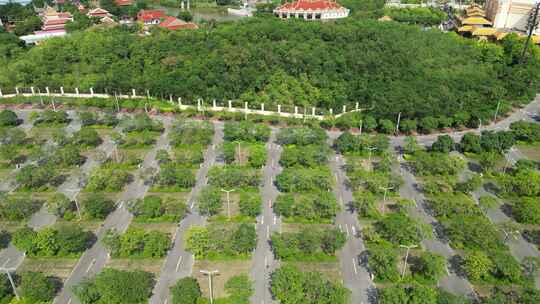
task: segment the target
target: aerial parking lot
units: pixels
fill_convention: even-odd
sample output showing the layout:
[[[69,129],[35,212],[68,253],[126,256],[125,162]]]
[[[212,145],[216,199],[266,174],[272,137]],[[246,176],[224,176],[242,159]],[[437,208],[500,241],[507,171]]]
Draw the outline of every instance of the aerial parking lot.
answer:
[[[408,299],[412,304],[422,298],[431,303],[465,303],[507,296],[510,290],[518,290],[523,303],[538,296],[540,245],[540,176],[537,152],[540,131],[538,123],[512,116],[479,132],[458,131],[442,134],[392,136],[355,129],[322,128],[317,121],[257,117],[233,114],[216,119],[204,112],[180,112],[170,115],[141,111],[119,111],[73,106],[18,108],[12,106],[0,111],[0,190],[0,264],[6,299],[19,297],[30,303],[193,303],[212,300],[217,303],[293,303],[290,297],[334,299],[330,303],[403,303],[392,299]]]

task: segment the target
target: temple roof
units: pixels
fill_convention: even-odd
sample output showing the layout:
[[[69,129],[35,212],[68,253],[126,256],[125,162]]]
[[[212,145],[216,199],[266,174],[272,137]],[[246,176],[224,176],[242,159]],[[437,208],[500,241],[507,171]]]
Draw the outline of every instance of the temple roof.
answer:
[[[286,3],[278,7],[277,10],[296,11],[316,11],[337,10],[341,10],[345,8],[336,2],[329,0],[297,0],[297,1]]]

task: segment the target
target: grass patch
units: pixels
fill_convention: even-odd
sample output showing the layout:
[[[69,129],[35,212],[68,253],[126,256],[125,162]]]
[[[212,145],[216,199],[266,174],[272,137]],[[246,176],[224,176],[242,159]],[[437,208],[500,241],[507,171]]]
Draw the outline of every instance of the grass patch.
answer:
[[[228,296],[225,291],[224,286],[225,284],[231,277],[243,274],[250,274],[252,264],[250,260],[240,261],[219,261],[199,260],[201,261],[196,261],[193,267],[193,275],[199,283],[204,297],[209,298],[210,296],[209,290],[208,277],[200,272],[200,270],[218,270],[219,274],[213,277],[213,284],[214,298],[220,298]]]
[[[338,261],[334,261],[317,262],[301,261],[286,261],[282,263],[285,265],[291,265],[295,266],[300,269],[304,272],[312,272],[314,271],[322,273],[325,276],[332,282],[342,282],[342,277],[341,268]]]
[[[109,267],[121,270],[140,270],[152,273],[157,276],[161,271],[162,266],[164,262],[164,258],[157,259],[139,258],[114,258],[116,259],[111,259],[107,262],[106,267]]]
[[[77,258],[52,258],[30,257],[27,256],[17,270],[20,273],[28,271],[41,272],[48,276],[54,276],[64,280],[68,278],[79,259]]]

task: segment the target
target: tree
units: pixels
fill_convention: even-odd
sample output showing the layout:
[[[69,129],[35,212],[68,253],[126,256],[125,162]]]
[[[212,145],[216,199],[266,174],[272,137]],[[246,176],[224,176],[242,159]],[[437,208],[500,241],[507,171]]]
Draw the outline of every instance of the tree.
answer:
[[[512,213],[518,222],[522,223],[533,224],[540,224],[540,204],[536,198],[528,197],[521,198],[512,205]]]
[[[193,19],[193,15],[188,11],[182,11],[178,14],[178,18],[186,22],[191,22]]]
[[[246,254],[252,251],[256,247],[257,239],[257,235],[254,226],[244,223],[242,223],[232,235],[232,249],[241,254]]]
[[[423,233],[421,228],[417,222],[405,214],[400,212],[396,213],[391,213],[375,224],[376,230],[381,236],[396,245],[405,244],[418,244],[423,238]]]
[[[23,298],[32,303],[51,301],[54,297],[56,293],[56,287],[53,281],[40,272],[26,272],[21,275],[21,279],[20,288]]]
[[[93,219],[105,219],[108,214],[112,212],[115,208],[114,202],[108,199],[101,194],[94,194],[89,197],[82,202],[82,208],[83,212],[88,218]]]
[[[493,263],[485,253],[478,251],[470,254],[465,257],[464,264],[464,268],[468,276],[471,280],[476,281],[480,280],[486,277],[493,268]]]
[[[446,263],[445,258],[439,255],[429,252],[423,252],[421,256],[417,259],[416,259],[411,267],[412,273],[418,274],[432,281],[436,281],[444,275]]]
[[[106,268],[98,273],[94,279],[85,281],[74,287],[74,294],[78,297],[82,304],[105,303],[117,304],[130,303],[145,303],[151,295],[154,282],[152,274],[140,270],[130,271],[126,271]]]
[[[392,249],[382,246],[374,246],[369,249],[368,267],[374,274],[377,279],[383,281],[395,281],[399,278],[399,274],[397,270],[397,256]]]
[[[469,133],[465,133],[461,140],[460,145],[461,150],[465,152],[480,153],[483,149],[481,145],[481,141],[479,136],[471,132],[467,132]]]
[[[18,123],[18,119],[17,115],[13,111],[5,109],[5,110],[0,111],[0,126],[6,127],[9,126],[16,126]]]
[[[431,147],[431,150],[436,152],[447,153],[454,150],[455,143],[454,142],[452,138],[448,135],[440,135],[442,136],[438,136],[437,140],[435,141]]]
[[[238,275],[230,278],[225,284],[225,290],[229,296],[229,300],[233,303],[242,304],[248,304],[250,298],[254,292],[252,285],[252,283],[247,275]]]
[[[204,257],[208,251],[210,247],[210,237],[207,228],[202,226],[191,226],[187,232],[186,237],[186,249],[190,251],[197,257]]]
[[[242,192],[240,195],[239,202],[240,214],[252,217],[257,217],[261,212],[262,207],[261,206],[261,199],[259,195],[247,194],[249,193]]]
[[[199,284],[195,278],[191,277],[187,277],[181,279],[176,282],[176,284],[170,287],[171,292],[172,296],[172,304],[197,304],[199,299],[202,295]]]
[[[207,187],[202,190],[198,199],[198,204],[199,210],[201,214],[210,216],[218,214],[221,210],[223,203],[221,199],[221,193],[216,189],[212,187]]]

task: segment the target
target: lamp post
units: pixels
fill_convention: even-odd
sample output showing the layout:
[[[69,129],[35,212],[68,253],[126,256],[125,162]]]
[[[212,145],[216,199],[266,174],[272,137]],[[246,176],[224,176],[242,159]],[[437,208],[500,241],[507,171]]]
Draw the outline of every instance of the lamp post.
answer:
[[[400,245],[400,247],[405,248],[407,249],[405,259],[404,265],[402,271],[402,276],[401,274],[402,279],[403,279],[405,272],[407,264],[408,257],[410,249],[418,247],[417,245]]]
[[[371,159],[372,151],[377,149],[377,147],[367,147],[366,149],[369,151],[368,156],[368,161],[371,165]]]
[[[17,270],[14,268],[8,268],[2,267],[0,270],[1,271],[5,272],[8,277],[10,283],[12,287],[12,289],[15,295],[17,300],[20,300],[20,297],[18,293],[12,277],[11,274],[11,272],[15,272]]]
[[[226,189],[221,189],[222,192],[226,192],[227,194],[227,209],[228,219],[230,219],[230,192],[236,191],[234,190],[236,189],[224,190]]]
[[[73,200],[75,203],[79,220],[82,220],[81,212],[80,207],[77,200],[77,197],[80,193],[81,189],[65,189],[65,191],[74,192],[75,192],[75,195],[73,196]]]
[[[209,281],[210,297],[210,303],[212,304],[213,302],[213,297],[212,280],[212,276],[219,273],[219,271],[217,270],[212,271],[204,270],[200,270],[200,272],[208,276]]]
[[[384,208],[386,201],[387,192],[388,190],[392,190],[394,188],[392,187],[378,187],[382,190],[384,190],[383,199],[383,214],[384,212]]]

